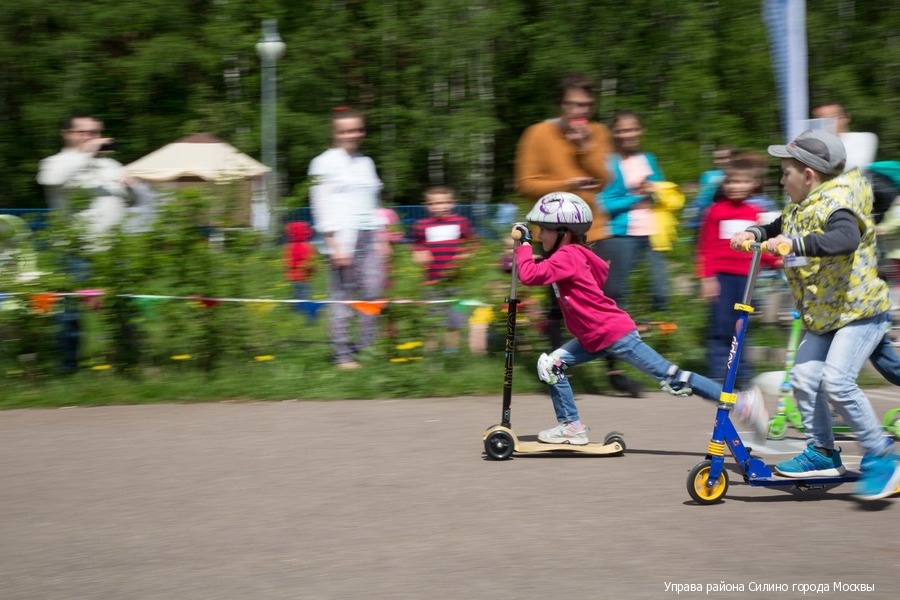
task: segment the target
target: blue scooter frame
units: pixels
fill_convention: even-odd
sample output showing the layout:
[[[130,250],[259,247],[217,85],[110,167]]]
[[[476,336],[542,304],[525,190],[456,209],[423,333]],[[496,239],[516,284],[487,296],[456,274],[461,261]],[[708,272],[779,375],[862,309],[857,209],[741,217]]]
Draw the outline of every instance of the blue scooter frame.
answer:
[[[701,504],[712,504],[722,500],[728,488],[728,474],[725,468],[725,448],[729,449],[743,475],[744,479],[750,486],[773,487],[792,486],[802,490],[840,484],[859,480],[859,475],[855,473],[832,477],[790,478],[775,476],[770,467],[762,460],[751,455],[751,450],[745,446],[730,418],[730,413],[737,399],[734,389],[738,366],[750,314],[755,311],[751,303],[756,279],[759,273],[762,248],[760,243],[745,243],[743,249],[753,252],[750,271],[741,304],[735,304],[738,315],[728,359],[726,376],[719,400],[714,428],[705,459],[692,468],[687,478],[687,490],[692,499]],[[778,254],[784,256],[790,252],[789,244],[778,248]]]

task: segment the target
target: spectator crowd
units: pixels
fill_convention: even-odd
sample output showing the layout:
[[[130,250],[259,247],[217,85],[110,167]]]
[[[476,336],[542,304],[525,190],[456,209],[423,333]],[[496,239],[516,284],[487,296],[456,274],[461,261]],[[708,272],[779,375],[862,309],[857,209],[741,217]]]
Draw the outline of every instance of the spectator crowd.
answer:
[[[598,109],[592,81],[581,73],[570,73],[559,78],[557,114],[524,129],[516,151],[514,179],[519,205],[501,204],[501,228],[509,225],[520,210],[552,192],[572,192],[588,205],[592,220],[585,237],[589,249],[610,267],[603,289],[606,296],[644,322],[660,317],[672,309],[672,269],[667,256],[679,242],[691,245],[694,259],[692,287],[708,306],[707,373],[716,381],[724,376],[721,355],[728,350],[735,310],[747,278],[747,258],[727,247],[731,235],[751,225],[766,225],[781,216],[784,201],[766,195],[770,159],[757,151],[741,151],[724,139],[711,150],[711,169],[699,175],[696,195],[688,199],[677,184],[668,180],[658,158],[641,146],[645,128],[641,115],[630,109],[617,110],[608,124],[593,120]],[[467,325],[465,312],[453,310],[450,300],[462,294],[461,266],[486,239],[481,239],[471,221],[458,212],[458,198],[450,182],[432,182],[422,188],[425,216],[403,226],[394,210],[381,204],[382,184],[375,162],[365,154],[366,116],[343,106],[330,114],[331,145],[309,164],[311,222],[285,223],[285,275],[298,302],[311,299],[311,279],[321,272],[327,278],[328,318],[332,362],[340,369],[356,369],[364,352],[379,336],[382,318],[352,310],[349,301],[372,301],[390,297],[393,256],[400,241],[406,242],[421,273],[422,299],[432,302],[445,330],[430,343],[432,351],[459,352]],[[102,120],[88,114],[75,114],[66,119],[61,130],[63,149],[41,162],[37,177],[53,210],[76,215],[84,225],[91,251],[103,252],[103,236],[118,227],[130,232],[145,229],[154,194],[145,184],[128,176],[114,156],[115,140],[105,134]],[[846,147],[845,170],[859,169],[869,180],[875,193],[871,214],[878,226],[879,271],[896,301],[900,287],[900,208],[894,206],[900,169],[897,161],[875,161],[878,139],[874,133],[851,131],[849,112],[831,100],[813,109],[809,127],[833,132]],[[547,287],[538,322],[548,350],[561,346],[565,327],[556,292]],[[625,375],[613,354],[605,357],[609,383],[614,390],[636,397],[642,396],[642,384]],[[511,264],[511,248],[506,244],[499,256],[498,283]],[[765,277],[781,283],[781,260],[767,260]],[[649,285],[646,296],[635,297],[634,279],[641,272]],[[469,334],[470,348],[484,350],[483,338]],[[83,265],[69,264],[73,277],[84,277]],[[743,385],[752,375],[752,364],[742,364]],[[540,261],[544,252],[536,246],[535,257]],[[77,316],[70,315],[66,322],[77,323]]]

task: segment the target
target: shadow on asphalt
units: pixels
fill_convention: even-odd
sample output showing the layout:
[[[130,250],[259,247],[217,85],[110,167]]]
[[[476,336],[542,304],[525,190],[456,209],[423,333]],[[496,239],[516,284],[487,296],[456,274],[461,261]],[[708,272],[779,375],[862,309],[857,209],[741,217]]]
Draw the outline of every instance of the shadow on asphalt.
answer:
[[[755,496],[736,496],[728,493],[718,504],[726,504],[730,501],[746,502],[752,504],[817,501],[830,500],[847,502],[857,504],[856,510],[863,512],[881,512],[894,504],[886,500],[870,501],[860,501],[849,494],[811,496],[809,492],[789,493],[763,497]],[[688,506],[708,506],[697,503],[692,500],[687,500],[681,504]]]
[[[746,496],[736,495],[731,492],[736,490],[746,490],[751,487],[743,481],[742,476],[735,467],[726,469],[736,475],[738,481],[731,479],[728,490],[721,503],[726,503],[730,500],[751,503],[815,502],[826,501],[839,501],[857,504],[856,509],[863,512],[879,512],[893,505],[889,498],[875,501],[863,501],[853,496],[846,484],[833,485],[822,488],[805,490],[788,486],[751,486],[761,490],[766,489],[772,494],[763,496]],[[682,503],[687,506],[693,505],[702,506],[692,500],[688,500]],[[844,487],[842,492],[832,493],[835,489]]]
[[[637,454],[663,456],[693,456],[703,458],[707,457],[705,452],[691,452],[667,450],[643,449],[636,449],[626,448],[626,454]]]

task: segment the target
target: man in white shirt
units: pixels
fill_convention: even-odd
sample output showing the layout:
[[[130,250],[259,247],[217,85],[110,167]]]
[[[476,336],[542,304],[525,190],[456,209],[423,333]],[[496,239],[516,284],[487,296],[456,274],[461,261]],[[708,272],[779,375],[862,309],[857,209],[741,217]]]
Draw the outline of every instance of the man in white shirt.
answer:
[[[112,150],[112,139],[103,136],[103,122],[87,115],[76,115],[67,119],[61,132],[64,146],[60,152],[41,161],[36,181],[44,187],[50,209],[67,215],[77,208],[72,205],[78,192],[87,197],[88,206],[77,213],[84,222],[90,239],[89,249],[102,252],[107,246],[95,239],[104,235],[109,229],[123,221],[126,215],[129,181],[121,163],[105,155]],[[77,371],[81,334],[81,325],[77,304],[70,298],[66,298],[59,319],[58,340],[63,372],[72,373]],[[87,261],[71,256],[66,270],[77,281],[88,276]]]
[[[132,182],[121,164],[107,155],[114,150],[113,139],[103,136],[103,122],[89,115],[76,115],[67,119],[61,132],[64,146],[60,152],[41,161],[36,181],[44,187],[49,208],[66,213],[72,211],[73,191],[80,190],[89,197],[87,208],[78,212],[78,216],[83,219],[91,236],[101,236],[125,219]]]
[[[857,167],[864,171],[875,159],[878,146],[878,138],[876,134],[868,132],[853,132],[849,130],[850,117],[841,104],[832,102],[820,105],[813,109],[812,114],[815,119],[825,119],[831,126],[830,132],[839,136],[845,147],[847,158],[845,166],[845,173]]]

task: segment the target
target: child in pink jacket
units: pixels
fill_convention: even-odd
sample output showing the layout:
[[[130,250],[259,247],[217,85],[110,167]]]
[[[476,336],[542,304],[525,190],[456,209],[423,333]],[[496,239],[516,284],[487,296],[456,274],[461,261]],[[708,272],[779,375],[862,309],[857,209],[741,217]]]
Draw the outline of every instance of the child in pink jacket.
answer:
[[[602,292],[610,266],[585,246],[585,235],[592,223],[592,211],[582,199],[568,192],[554,192],[541,198],[525,218],[539,229],[537,241],[542,245],[546,258],[538,264],[534,259],[530,245],[531,235],[527,226],[520,224],[513,226],[513,237],[522,241],[515,254],[518,277],[525,286],[551,285],[561,307],[566,327],[576,337],[550,354],[542,354],[537,363],[538,377],[550,386],[550,393],[557,419],[557,426],[539,433],[539,440],[546,443],[583,445],[589,443],[588,428],[580,420],[573,392],[565,373],[568,368],[607,355],[613,355],[659,381],[663,389],[676,395],[696,394],[709,400],[719,401],[723,386],[703,376],[679,369],[642,341],[630,316]],[[768,426],[768,416],[761,393],[755,388],[738,393],[734,413],[740,419],[749,423],[760,438],[764,436]]]

